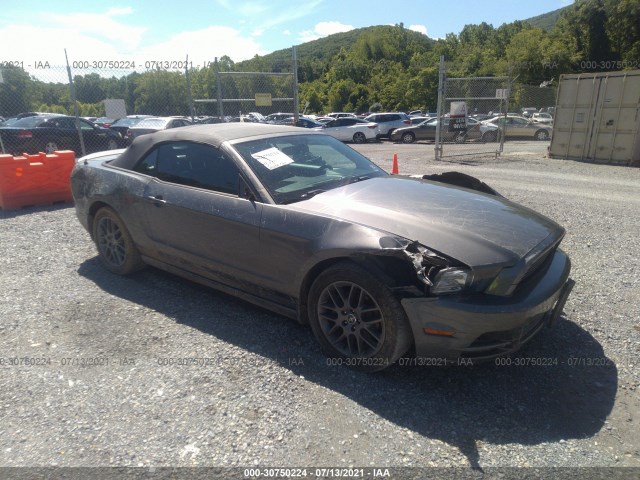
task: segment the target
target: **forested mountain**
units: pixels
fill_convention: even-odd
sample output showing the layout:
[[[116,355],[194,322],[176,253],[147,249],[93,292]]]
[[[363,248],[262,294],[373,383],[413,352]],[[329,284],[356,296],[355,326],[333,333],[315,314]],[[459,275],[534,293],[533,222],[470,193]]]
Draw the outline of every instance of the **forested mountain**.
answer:
[[[556,24],[562,12],[569,7],[565,7],[540,15],[525,20],[523,21],[535,27],[541,28],[546,31],[551,31]]]
[[[309,102],[308,112],[351,111],[435,109],[437,101],[438,65],[440,56],[446,57],[447,75],[452,77],[509,75],[524,84],[537,85],[546,80],[557,79],[562,73],[640,69],[640,0],[577,0],[574,4],[549,14],[547,20],[556,15],[555,25],[547,32],[539,17],[496,26],[485,23],[465,26],[461,32],[448,34],[444,39],[434,40],[401,25],[368,27],[330,36],[297,46],[300,105]],[[118,77],[105,78],[97,73],[75,76],[76,91],[83,115],[100,113],[102,98],[125,98],[129,112],[163,115],[189,113],[184,72],[155,70]],[[53,84],[37,81],[19,68],[3,69],[4,83],[0,83],[0,115],[8,116],[24,110],[73,111],[66,83]],[[285,49],[235,64],[228,56],[219,60],[220,71],[289,72],[291,68],[291,49]],[[216,98],[216,75],[212,66],[189,71],[193,98]],[[253,96],[252,81],[234,84],[234,95]],[[199,113],[216,113],[213,104],[199,104]],[[287,96],[287,92],[273,90],[274,95]]]

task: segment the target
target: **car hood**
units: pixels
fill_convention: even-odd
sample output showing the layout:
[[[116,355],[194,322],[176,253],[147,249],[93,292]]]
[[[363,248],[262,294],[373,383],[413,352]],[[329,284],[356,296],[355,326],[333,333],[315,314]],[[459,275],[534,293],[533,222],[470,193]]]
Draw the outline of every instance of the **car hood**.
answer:
[[[293,209],[326,216],[367,226],[413,240],[473,267],[489,265],[512,265],[550,236],[560,238],[564,233],[564,229],[553,221],[525,207],[520,206],[503,198],[458,187],[420,179],[390,176],[370,179],[321,193],[308,200],[289,205]]]

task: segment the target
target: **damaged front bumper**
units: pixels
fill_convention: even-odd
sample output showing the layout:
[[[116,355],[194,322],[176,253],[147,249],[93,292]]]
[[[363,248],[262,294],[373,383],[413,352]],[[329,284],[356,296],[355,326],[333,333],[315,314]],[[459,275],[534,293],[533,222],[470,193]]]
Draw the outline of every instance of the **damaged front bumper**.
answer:
[[[485,360],[512,353],[538,333],[545,324],[551,324],[560,315],[574,283],[569,277],[571,262],[565,253],[558,249],[548,267],[543,271],[522,283],[511,296],[496,296],[483,294],[463,295],[445,295],[437,297],[404,298],[401,302],[405,310],[413,331],[417,357],[437,358],[455,362],[461,359]],[[426,332],[447,332],[446,336]]]

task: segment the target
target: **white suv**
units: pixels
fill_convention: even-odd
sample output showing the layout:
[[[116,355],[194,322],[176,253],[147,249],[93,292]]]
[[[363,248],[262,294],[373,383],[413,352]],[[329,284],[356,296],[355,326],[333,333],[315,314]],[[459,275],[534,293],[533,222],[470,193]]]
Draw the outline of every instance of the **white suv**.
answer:
[[[391,134],[395,129],[410,126],[411,124],[410,118],[405,113],[399,112],[387,112],[383,113],[375,113],[365,117],[365,121],[374,122],[378,124],[376,135],[377,138],[385,137],[389,138]]]

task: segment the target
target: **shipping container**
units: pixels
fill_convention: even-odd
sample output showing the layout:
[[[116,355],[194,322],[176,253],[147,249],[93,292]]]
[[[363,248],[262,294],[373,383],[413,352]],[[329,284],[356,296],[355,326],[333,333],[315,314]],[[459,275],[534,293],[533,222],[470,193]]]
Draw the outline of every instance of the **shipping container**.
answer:
[[[567,74],[560,77],[549,157],[564,158],[620,165],[640,166],[640,70],[576,74]]]

